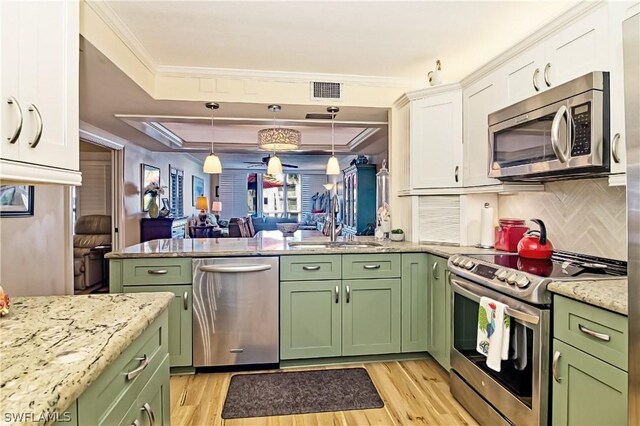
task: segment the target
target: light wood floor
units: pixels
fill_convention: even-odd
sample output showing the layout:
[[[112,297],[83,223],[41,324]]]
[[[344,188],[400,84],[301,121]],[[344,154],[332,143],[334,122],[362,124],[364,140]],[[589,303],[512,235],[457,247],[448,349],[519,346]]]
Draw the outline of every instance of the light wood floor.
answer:
[[[199,374],[188,376],[175,376],[171,378],[171,420],[173,425],[227,425],[231,426],[248,425],[318,425],[359,425],[477,425],[475,421],[453,398],[449,390],[447,373],[434,360],[425,360],[348,365],[348,367],[362,366],[367,370],[385,403],[385,408],[376,409],[256,418],[225,420],[220,417],[224,403],[231,373]],[[336,365],[322,368],[341,368],[346,366]]]

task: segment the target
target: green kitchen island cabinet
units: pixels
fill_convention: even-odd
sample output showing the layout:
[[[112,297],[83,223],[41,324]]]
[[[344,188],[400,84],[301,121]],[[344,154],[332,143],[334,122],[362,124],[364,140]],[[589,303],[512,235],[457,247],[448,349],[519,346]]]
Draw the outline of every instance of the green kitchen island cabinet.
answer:
[[[603,309],[562,296],[554,295],[554,315],[552,373],[552,424],[557,425],[606,425],[610,426],[627,424],[628,391],[628,320],[626,316]]]
[[[171,292],[176,296],[169,307],[169,320],[168,343],[171,367],[192,367],[192,262],[191,258],[133,258],[129,259],[111,259],[110,264],[110,293],[130,293]]]
[[[401,284],[400,279],[369,279],[365,280],[343,280],[343,310],[342,333],[343,344],[342,353],[344,356],[400,353],[401,327],[400,314],[401,304],[400,300],[401,290]]]
[[[447,259],[433,255],[429,255],[428,273],[430,274],[429,298],[429,310],[430,314],[428,340],[428,350],[432,357],[444,368],[448,371],[450,367],[451,325],[451,292],[449,280],[449,272],[447,269]]]
[[[327,357],[336,357],[342,355],[341,329],[342,325],[341,280],[323,280],[321,281],[289,281],[281,282],[280,297],[280,315],[281,329],[280,358],[284,360]]]
[[[168,345],[170,357],[170,367],[192,366],[192,285],[158,285],[156,286],[123,286],[123,292],[128,293],[143,292],[172,292],[175,296],[169,307]]]
[[[402,283],[401,294],[401,327],[402,331],[401,344],[401,352],[424,352],[428,350],[428,346],[429,312],[428,294],[429,288],[428,260],[429,256],[425,253],[402,254],[402,266],[401,279]]]

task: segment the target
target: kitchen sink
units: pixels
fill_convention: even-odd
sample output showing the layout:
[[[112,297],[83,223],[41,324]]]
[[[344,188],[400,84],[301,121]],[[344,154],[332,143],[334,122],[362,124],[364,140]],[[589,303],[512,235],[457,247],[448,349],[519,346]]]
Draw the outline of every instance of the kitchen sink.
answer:
[[[298,242],[289,242],[289,248],[311,249],[322,249],[320,248],[331,249],[333,248],[338,249],[361,248],[373,248],[382,247],[382,243],[371,241],[339,241],[335,242],[315,241],[302,241]]]

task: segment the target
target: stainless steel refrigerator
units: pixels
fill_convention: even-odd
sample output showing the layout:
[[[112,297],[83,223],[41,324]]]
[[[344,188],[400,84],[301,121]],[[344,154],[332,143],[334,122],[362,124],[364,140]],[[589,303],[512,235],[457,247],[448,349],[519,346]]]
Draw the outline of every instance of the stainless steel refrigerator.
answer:
[[[626,142],[627,152],[627,199],[628,237],[628,272],[629,344],[628,423],[632,425],[640,425],[640,106],[640,12],[624,20],[623,27],[624,81]]]

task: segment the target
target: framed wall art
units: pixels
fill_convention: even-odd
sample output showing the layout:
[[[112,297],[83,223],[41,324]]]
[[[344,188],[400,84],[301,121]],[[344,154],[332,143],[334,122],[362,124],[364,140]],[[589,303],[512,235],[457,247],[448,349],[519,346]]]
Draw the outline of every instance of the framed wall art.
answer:
[[[0,217],[12,217],[33,216],[34,212],[34,186],[24,185],[0,185]]]

